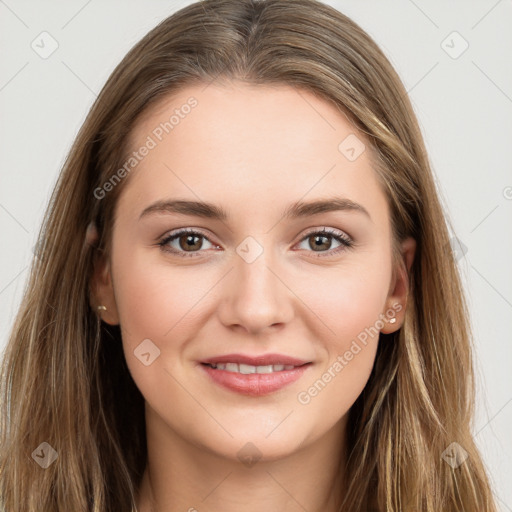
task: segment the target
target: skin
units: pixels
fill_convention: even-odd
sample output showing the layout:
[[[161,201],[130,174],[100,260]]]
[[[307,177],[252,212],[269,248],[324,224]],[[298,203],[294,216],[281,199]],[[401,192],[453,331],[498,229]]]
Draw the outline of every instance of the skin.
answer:
[[[188,87],[149,110],[131,133],[132,150],[141,147],[154,129],[193,95],[199,103],[132,171],[118,201],[110,256],[97,264],[93,282],[97,303],[108,307],[101,314],[104,322],[121,325],[124,351],[130,372],[146,401],[148,464],[137,500],[141,512],[266,510],[334,512],[340,504],[342,467],[346,457],[345,432],[348,411],[365,387],[375,360],[378,336],[369,337],[366,345],[306,404],[300,403],[297,395],[311,387],[350,347],[359,334],[399,303],[395,324],[387,322],[378,330],[386,334],[401,328],[405,311],[408,282],[406,271],[392,274],[391,231],[388,203],[371,166],[369,144],[338,109],[309,93],[286,86],[250,86],[236,82]],[[231,353],[258,354],[281,353],[313,362],[301,379],[267,396],[251,397],[227,390],[212,382],[198,364],[204,358]],[[166,212],[139,217],[142,211],[156,200],[171,199],[204,200],[222,206],[230,216],[224,221]],[[364,205],[371,218],[358,211],[332,211],[288,221],[281,213],[293,201],[331,198],[334,194]],[[163,252],[157,242],[177,228],[196,228],[208,238],[198,238],[193,258]],[[311,234],[325,227],[349,236],[357,245],[346,249],[331,236],[317,252]],[[338,150],[340,142],[353,132],[368,148],[353,162]],[[147,367],[133,354],[138,345],[148,337],[160,349],[160,355]],[[248,235],[262,246],[264,252],[250,264],[235,251]],[[236,454],[250,441],[262,457],[249,468]],[[406,270],[410,268],[417,245],[409,238],[400,245]],[[176,250],[186,254],[186,237],[168,243]]]

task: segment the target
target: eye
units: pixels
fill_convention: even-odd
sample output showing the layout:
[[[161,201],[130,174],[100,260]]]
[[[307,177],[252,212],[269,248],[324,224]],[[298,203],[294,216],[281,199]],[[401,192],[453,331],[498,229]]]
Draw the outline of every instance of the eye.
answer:
[[[211,242],[206,236],[199,231],[189,228],[184,228],[169,234],[157,243],[163,251],[177,255],[181,257],[193,257],[198,255],[204,247],[203,239],[213,247],[219,247]],[[347,235],[340,231],[324,228],[321,230],[311,231],[301,240],[301,244],[305,242],[314,250],[309,252],[327,253],[325,256],[335,255],[344,250],[353,247],[354,243]],[[333,249],[331,248],[332,242],[333,238],[339,245]],[[318,254],[314,257],[324,257],[324,254]]]
[[[212,244],[207,237],[200,232],[189,228],[185,228],[170,234],[162,239],[158,244],[163,251],[172,253],[184,257],[193,257],[202,249],[204,249],[202,240],[205,240],[214,247],[218,247]]]
[[[313,248],[313,252],[327,253],[325,256],[329,256],[337,254],[342,251],[353,247],[354,243],[349,237],[340,231],[324,228],[319,231],[311,231],[302,239],[301,243],[306,242],[309,246]],[[339,245],[335,249],[331,250],[332,240],[333,238]],[[318,254],[314,257],[324,257],[324,255],[325,254]]]

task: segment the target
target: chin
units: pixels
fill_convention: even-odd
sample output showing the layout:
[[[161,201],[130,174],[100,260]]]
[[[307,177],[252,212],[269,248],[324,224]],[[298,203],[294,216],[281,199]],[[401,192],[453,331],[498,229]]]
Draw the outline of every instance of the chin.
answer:
[[[216,455],[234,461],[240,461],[244,466],[251,467],[257,462],[270,462],[279,460],[290,456],[301,449],[304,441],[303,437],[300,437],[297,431],[293,437],[289,435],[279,435],[275,432],[267,437],[268,432],[244,429],[240,431],[240,436],[236,430],[231,429],[230,432],[234,437],[228,439],[224,436],[221,442],[216,442],[212,443],[212,439],[204,440],[204,446],[207,450]]]

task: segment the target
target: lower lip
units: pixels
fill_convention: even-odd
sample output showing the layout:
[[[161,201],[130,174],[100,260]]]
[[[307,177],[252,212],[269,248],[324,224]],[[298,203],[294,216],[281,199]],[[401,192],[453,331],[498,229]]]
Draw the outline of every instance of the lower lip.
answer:
[[[253,396],[261,396],[269,394],[278,390],[298,380],[311,365],[311,362],[291,370],[286,370],[265,374],[244,374],[215,369],[205,364],[199,364],[202,368],[210,377],[215,382],[223,387],[242,394]]]

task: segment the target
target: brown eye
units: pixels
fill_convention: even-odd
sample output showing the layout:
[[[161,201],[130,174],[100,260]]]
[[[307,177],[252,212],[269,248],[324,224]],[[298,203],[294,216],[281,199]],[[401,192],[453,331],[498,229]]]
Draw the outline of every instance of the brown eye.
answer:
[[[315,235],[307,237],[310,245],[315,251],[320,250],[326,250],[330,249],[331,243],[331,236],[317,234]]]
[[[354,243],[347,235],[340,231],[332,231],[325,228],[322,230],[309,232],[301,242],[307,244],[306,251],[320,253],[316,256],[324,256],[323,252],[327,256],[334,255],[343,250],[353,247]],[[332,248],[332,247],[333,240],[339,245]]]
[[[178,236],[179,245],[183,250],[188,251],[199,250],[202,245],[201,236],[190,234],[186,234]]]
[[[190,229],[184,229],[168,235],[157,244],[162,248],[163,251],[181,256],[194,256],[198,255],[202,252],[204,241],[214,246],[204,234]]]

